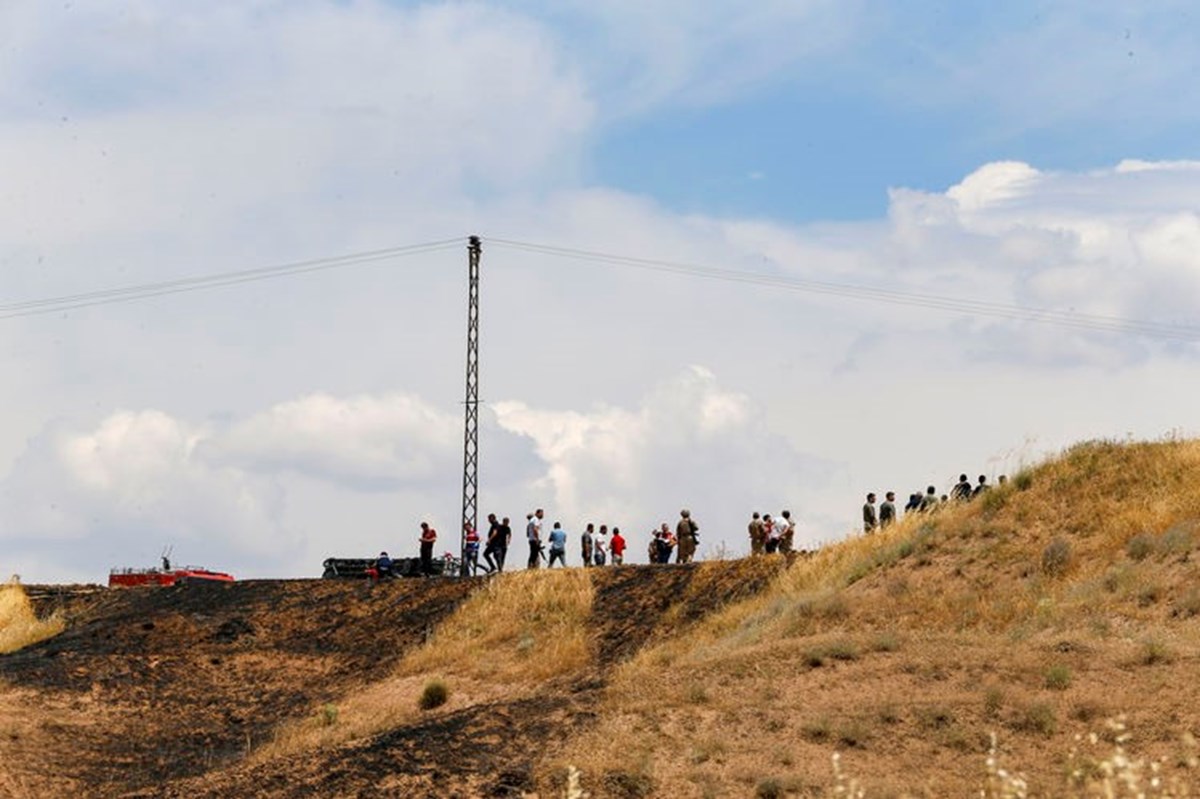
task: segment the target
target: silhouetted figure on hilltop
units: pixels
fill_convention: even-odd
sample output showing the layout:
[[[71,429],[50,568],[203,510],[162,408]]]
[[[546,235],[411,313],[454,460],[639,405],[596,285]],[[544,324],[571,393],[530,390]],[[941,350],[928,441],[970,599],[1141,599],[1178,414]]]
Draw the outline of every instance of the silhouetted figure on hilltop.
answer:
[[[936,487],[931,485],[927,489],[925,496],[921,500],[920,508],[921,512],[931,512],[937,509],[939,501],[936,491]]]
[[[896,517],[895,498],[895,494],[892,490],[885,493],[885,500],[881,505],[879,511],[879,525],[881,529],[885,529],[895,522]]]
[[[420,545],[420,559],[422,574],[427,577],[433,575],[433,548],[437,538],[436,530],[430,526],[427,522],[422,522],[420,526],[421,528]]]
[[[676,536],[677,546],[676,563],[691,563],[695,553],[698,539],[698,526],[691,517],[689,510],[683,508],[680,512],[680,519],[676,526]]]
[[[760,517],[759,512],[753,512],[751,521],[748,526],[751,550],[751,555],[760,555],[764,553],[766,536],[764,523]]]
[[[957,502],[963,502],[969,500],[972,495],[972,486],[966,474],[961,474],[958,482],[951,491],[951,498]]]
[[[782,510],[781,515],[783,528],[780,539],[779,547],[779,551],[784,554],[792,552],[794,548],[794,540],[796,524],[792,518],[789,510]]]
[[[867,494],[866,501],[862,507],[863,527],[864,533],[871,534],[876,528],[878,523],[877,520],[875,504],[876,500],[876,496],[873,492]]]

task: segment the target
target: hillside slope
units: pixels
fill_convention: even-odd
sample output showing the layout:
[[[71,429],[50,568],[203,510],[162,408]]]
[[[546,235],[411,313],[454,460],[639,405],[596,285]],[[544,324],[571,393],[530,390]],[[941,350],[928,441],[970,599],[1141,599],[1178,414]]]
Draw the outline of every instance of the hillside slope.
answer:
[[[789,562],[773,557],[679,566],[517,573],[490,580],[429,580],[381,585],[285,581],[124,592],[49,590],[30,593],[42,615],[57,609],[67,626],[63,633],[0,660],[0,795],[45,796],[71,790],[81,796],[563,796],[570,771],[592,797],[820,796],[861,787],[868,796],[1021,795],[998,771],[1022,772],[1030,796],[1105,795],[1106,768],[1141,780],[1145,796],[1196,795],[1197,657],[1200,652],[1200,442],[1172,441],[1153,444],[1086,443],[969,503],[906,519],[886,532],[856,537]],[[417,700],[435,680],[449,687],[446,704],[422,711]],[[1117,745],[1128,750],[1130,766],[1110,757]]]
[[[1200,565],[1200,443],[1084,444],[969,503],[910,518],[885,533],[851,539],[792,566],[766,591],[659,645],[645,648],[619,669],[605,689],[601,717],[566,746],[557,764],[581,767],[584,785],[597,796],[626,796],[625,784],[646,784],[662,796],[821,795],[835,786],[831,755],[837,751],[844,780],[856,779],[870,796],[965,796],[999,788],[986,769],[992,734],[998,735],[998,762],[1023,773],[1033,796],[1105,795],[1102,780],[1118,735],[1106,720],[1124,718],[1124,744],[1139,753],[1148,790],[1152,761],[1161,760],[1159,780],[1179,780],[1196,794],[1194,735],[1200,731],[1200,689],[1195,678],[1200,639]]]

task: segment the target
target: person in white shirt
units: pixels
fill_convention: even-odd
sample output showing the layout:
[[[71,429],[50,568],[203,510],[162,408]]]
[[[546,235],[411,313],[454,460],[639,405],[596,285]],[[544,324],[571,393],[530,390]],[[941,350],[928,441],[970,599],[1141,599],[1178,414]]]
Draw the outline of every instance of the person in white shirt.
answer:
[[[542,521],[544,517],[544,510],[539,508],[534,513],[527,516],[527,537],[530,549],[530,553],[527,568],[537,569],[542,550]]]
[[[606,564],[608,549],[608,530],[606,525],[601,525],[598,532],[593,536],[593,561],[596,566],[603,566]]]
[[[780,521],[775,520],[770,514],[765,514],[763,518],[764,524],[766,531],[766,543],[765,550],[767,554],[772,554],[778,551],[784,528]]]
[[[779,544],[779,552],[786,554],[792,552],[794,547],[794,538],[796,525],[788,509],[781,512],[781,517],[776,523],[782,525],[782,529]]]

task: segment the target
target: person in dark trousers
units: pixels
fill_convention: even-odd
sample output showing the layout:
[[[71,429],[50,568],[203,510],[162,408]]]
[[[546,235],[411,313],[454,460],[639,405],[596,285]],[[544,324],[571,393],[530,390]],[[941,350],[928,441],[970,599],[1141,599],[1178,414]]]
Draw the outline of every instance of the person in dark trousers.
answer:
[[[489,527],[483,553],[485,568],[489,574],[502,570],[502,562],[497,559],[499,551],[500,525],[494,513],[488,513]]]
[[[782,532],[770,514],[764,514],[763,521],[766,539],[765,542],[765,554],[773,554],[778,551],[778,547]]]
[[[420,526],[421,528],[420,547],[420,558],[422,573],[425,577],[432,576],[434,572],[433,565],[433,550],[437,537],[436,530],[430,526],[427,522],[422,522]]]
[[[602,524],[597,532],[593,537],[592,552],[593,550],[593,564],[598,567],[605,566],[607,561],[608,545],[608,530],[607,525]]]
[[[507,553],[511,545],[512,531],[509,517],[504,517],[501,522],[499,533],[498,558],[498,570],[502,572],[506,561]]]
[[[463,554],[465,559],[466,572],[472,576],[476,575],[479,569],[480,536],[476,530],[468,522],[464,522],[464,537],[465,545]]]
[[[867,494],[865,503],[862,508],[863,528],[864,533],[870,534],[877,528],[877,519],[875,506],[876,496],[873,492]]]
[[[565,556],[567,541],[567,532],[561,528],[561,523],[556,521],[549,535],[549,555],[548,568],[552,568],[557,558],[561,566],[565,567]]]
[[[588,523],[581,537],[581,554],[583,565],[589,568],[592,564],[594,540],[594,523]]]
[[[655,539],[656,543],[657,563],[664,564],[669,564],[671,553],[675,546],[674,538],[667,523],[663,521]]]
[[[542,521],[544,517],[544,511],[540,508],[527,516],[527,536],[530,552],[527,568],[532,569],[538,568],[542,550]]]
[[[961,474],[958,482],[951,491],[951,498],[957,502],[963,502],[969,500],[972,495],[972,486],[966,474]]]
[[[885,500],[881,505],[879,509],[879,524],[881,529],[885,529],[895,522],[896,517],[895,498],[895,494],[892,490],[885,493]]]

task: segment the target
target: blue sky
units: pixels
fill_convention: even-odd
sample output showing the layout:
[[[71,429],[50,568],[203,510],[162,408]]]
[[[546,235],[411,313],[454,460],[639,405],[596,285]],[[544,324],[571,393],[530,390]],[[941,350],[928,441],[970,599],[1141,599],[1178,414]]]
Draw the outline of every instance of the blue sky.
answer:
[[[1188,76],[1195,56],[1175,59],[1200,37],[1200,13],[1181,3],[925,3],[848,3],[858,14],[837,44],[817,53],[778,58],[778,67],[734,95],[712,100],[685,97],[649,112],[615,119],[597,137],[589,175],[595,180],[652,195],[678,210],[757,215],[792,221],[876,218],[887,210],[887,188],[945,189],[982,162],[1020,159],[1044,169],[1083,170],[1108,166],[1135,152],[1150,160],[1189,158],[1196,154],[1196,124],[1184,107],[1193,93]],[[795,37],[802,40],[806,22],[794,21]],[[736,44],[732,52],[752,59]],[[1050,92],[1037,84],[1059,84]]]

